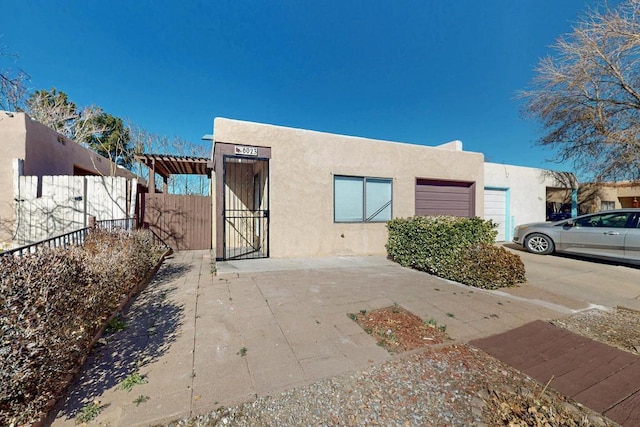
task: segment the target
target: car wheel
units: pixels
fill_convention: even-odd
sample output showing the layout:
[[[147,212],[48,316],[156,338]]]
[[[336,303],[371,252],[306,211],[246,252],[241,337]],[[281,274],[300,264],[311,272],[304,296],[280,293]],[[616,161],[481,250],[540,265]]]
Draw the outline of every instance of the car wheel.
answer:
[[[533,253],[538,254],[544,255],[552,253],[554,250],[554,244],[552,239],[545,235],[535,233],[537,234],[532,234],[526,238],[524,243],[527,250]]]

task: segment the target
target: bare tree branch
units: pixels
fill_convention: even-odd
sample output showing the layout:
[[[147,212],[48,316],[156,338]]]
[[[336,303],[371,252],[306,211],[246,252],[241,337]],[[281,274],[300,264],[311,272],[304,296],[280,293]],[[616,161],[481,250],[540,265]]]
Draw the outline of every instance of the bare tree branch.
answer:
[[[595,180],[640,179],[640,0],[627,0],[614,9],[591,10],[579,21],[571,34],[558,38],[553,47],[555,55],[543,58],[535,69],[536,73],[529,90],[522,92],[521,96],[526,99],[525,114],[541,123],[545,132],[538,144],[556,149],[558,161],[572,161],[576,169]]]
[[[202,146],[187,141],[177,136],[172,137],[162,136],[151,133],[137,125],[131,122],[127,125],[129,130],[132,144],[136,154],[146,153],[151,154],[165,154],[179,156],[204,157],[208,157],[210,152]],[[173,175],[169,178],[168,185],[172,193],[199,194],[209,194],[209,178],[205,176],[179,175]],[[148,179],[148,170],[141,168],[136,172],[141,176]]]
[[[30,79],[29,75],[19,68],[13,67],[0,69],[0,109],[11,111],[21,111],[27,92],[27,84]],[[0,57],[12,57],[17,58],[17,55],[7,53],[0,46]]]

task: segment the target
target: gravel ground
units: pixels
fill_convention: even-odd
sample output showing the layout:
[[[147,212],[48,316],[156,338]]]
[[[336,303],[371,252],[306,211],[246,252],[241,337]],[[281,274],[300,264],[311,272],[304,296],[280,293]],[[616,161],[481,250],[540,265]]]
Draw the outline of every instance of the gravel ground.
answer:
[[[277,395],[260,398],[253,402],[228,409],[221,409],[209,414],[174,424],[181,426],[215,426],[219,425],[242,426],[264,425],[269,426],[294,426],[298,425],[321,426],[329,425],[370,426],[440,425],[463,426],[480,424],[482,420],[482,409],[479,401],[474,402],[473,395],[466,390],[472,385],[466,379],[472,378],[470,372],[477,363],[480,352],[464,346],[450,346],[435,350],[437,357],[430,350],[410,355],[352,374],[328,379]],[[491,373],[502,375],[501,371]]]
[[[439,426],[533,425],[612,426],[616,424],[546,388],[485,353],[462,344],[435,346],[399,356],[392,361],[348,375],[328,379],[276,395],[259,398],[255,401],[229,408],[221,408],[201,416],[174,422],[169,426]]]
[[[573,332],[636,354],[640,354],[640,312],[619,307],[618,309],[609,311],[593,310],[588,311],[563,319],[558,320],[551,322],[556,325],[567,329]]]
[[[255,401],[229,408],[220,408],[207,414],[170,423],[170,427],[199,426],[479,426],[507,425],[512,426],[616,426],[614,422],[570,400],[483,352],[463,344],[441,344],[400,354],[390,361],[352,374],[331,378],[276,395],[259,398]],[[593,310],[552,322],[574,332],[637,354],[640,349],[640,312],[619,308],[611,311]],[[391,308],[380,311],[389,315],[401,311]],[[377,320],[381,324],[388,320],[383,316]],[[400,337],[411,335],[408,328]],[[366,314],[373,319],[378,319],[371,314]]]

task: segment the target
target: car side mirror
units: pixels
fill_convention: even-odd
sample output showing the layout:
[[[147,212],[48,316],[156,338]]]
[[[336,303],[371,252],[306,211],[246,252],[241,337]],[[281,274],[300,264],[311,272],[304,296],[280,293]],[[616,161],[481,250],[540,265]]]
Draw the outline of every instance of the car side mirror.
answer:
[[[575,220],[571,219],[566,222],[566,225],[570,227],[574,227],[575,225],[574,221]]]

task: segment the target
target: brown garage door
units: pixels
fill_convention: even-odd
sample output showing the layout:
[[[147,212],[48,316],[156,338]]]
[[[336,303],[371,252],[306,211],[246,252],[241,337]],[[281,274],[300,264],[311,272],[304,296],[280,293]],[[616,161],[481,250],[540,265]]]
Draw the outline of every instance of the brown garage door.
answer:
[[[417,179],[416,183],[415,202],[416,207],[415,209],[416,215],[450,215],[464,217],[471,217],[475,215],[475,183],[466,182]]]

